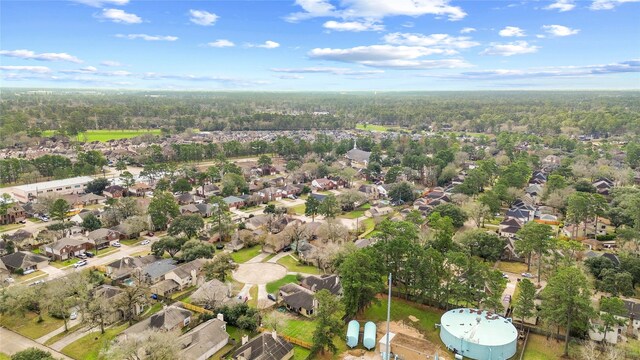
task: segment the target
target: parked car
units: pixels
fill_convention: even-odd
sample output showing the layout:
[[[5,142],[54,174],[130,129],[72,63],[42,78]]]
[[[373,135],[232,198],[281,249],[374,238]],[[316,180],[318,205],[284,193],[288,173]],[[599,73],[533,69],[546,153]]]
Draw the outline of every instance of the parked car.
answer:
[[[111,246],[116,247],[121,247],[121,244],[119,242],[115,242],[111,244]]]
[[[155,235],[154,232],[148,231],[150,232],[147,232],[146,236],[153,237]]]
[[[74,320],[77,319],[78,313],[77,315],[77,311],[73,311],[73,313],[72,311],[69,317],[70,320]]]
[[[26,224],[26,220],[20,220],[19,223],[22,224]]]
[[[224,249],[224,244],[220,243],[216,244],[216,249],[220,250],[223,249]]]
[[[4,281],[8,283],[14,283],[15,281],[13,278],[9,277],[4,280]]]
[[[36,271],[35,269],[28,269],[23,271],[23,275],[27,275],[32,273]]]
[[[95,254],[91,252],[87,251],[86,250],[85,255],[90,258],[91,258],[95,256]]]
[[[38,280],[34,282],[30,284],[28,285],[30,286],[34,286],[44,283],[44,280]]]
[[[533,275],[530,273],[523,273],[520,275],[526,278],[533,278]]]
[[[285,246],[282,250],[284,252],[288,252],[292,250],[291,246],[289,245]]]
[[[77,255],[77,257],[81,259],[85,259],[87,258],[86,254],[81,254],[83,253]]]
[[[277,301],[274,295],[272,294],[268,294],[268,299],[274,301],[274,302]]]
[[[503,278],[508,280],[509,278],[509,276],[507,274],[503,273],[502,276]]]
[[[77,268],[87,265],[87,261],[86,260],[82,260],[78,262],[73,265],[75,267],[73,268]]]
[[[144,240],[139,244],[142,245],[146,245],[150,243],[150,240]]]
[[[295,195],[291,194],[286,197],[293,200],[294,200],[298,199],[297,198]]]

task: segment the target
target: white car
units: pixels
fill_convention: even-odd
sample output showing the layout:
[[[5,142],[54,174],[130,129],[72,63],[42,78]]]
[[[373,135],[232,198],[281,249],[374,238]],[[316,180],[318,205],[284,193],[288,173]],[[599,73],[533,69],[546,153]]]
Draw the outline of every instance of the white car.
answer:
[[[70,320],[74,320],[77,319],[78,314],[76,313],[78,312],[75,311],[71,312],[71,313],[69,317]]]
[[[150,243],[150,240],[144,240],[139,244],[142,245],[146,245]]]
[[[82,260],[78,262],[73,265],[75,269],[76,268],[80,268],[79,267],[87,265],[87,261],[86,260]]]
[[[116,247],[121,247],[121,244],[119,242],[115,242],[111,244],[111,246]]]

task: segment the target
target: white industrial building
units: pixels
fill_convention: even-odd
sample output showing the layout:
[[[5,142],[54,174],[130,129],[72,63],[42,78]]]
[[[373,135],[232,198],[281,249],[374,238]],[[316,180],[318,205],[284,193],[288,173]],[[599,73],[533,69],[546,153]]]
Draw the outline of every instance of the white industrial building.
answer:
[[[93,177],[85,176],[71,178],[23,185],[13,187],[12,192],[15,198],[20,202],[25,203],[33,200],[40,196],[47,195],[62,195],[83,193],[85,185],[93,180]]]

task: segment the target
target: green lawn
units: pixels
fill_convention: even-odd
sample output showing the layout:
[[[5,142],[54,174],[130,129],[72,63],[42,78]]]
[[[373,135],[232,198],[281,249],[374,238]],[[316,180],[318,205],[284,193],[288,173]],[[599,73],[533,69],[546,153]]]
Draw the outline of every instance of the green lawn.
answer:
[[[365,210],[353,210],[355,211],[348,212],[341,215],[339,216],[342,218],[351,219],[355,219],[364,216],[364,214]]]
[[[55,343],[65,337],[85,326],[86,324],[81,323],[69,328],[67,332],[62,332],[52,337],[45,342],[44,345],[49,346]]]
[[[562,358],[562,356],[564,349],[564,341],[557,341],[552,338],[548,340],[542,335],[530,333],[528,338],[523,360],[553,360]],[[575,352],[578,348],[577,344],[570,342],[569,355]],[[519,349],[514,358],[518,358],[518,356],[523,350]]]
[[[286,256],[278,260],[278,263],[286,267],[289,271],[294,272],[304,273],[311,274],[321,274],[320,270],[314,266],[304,265],[299,264],[298,260],[291,256]]]
[[[133,253],[129,256],[134,257],[141,256],[145,256],[150,254],[150,251],[148,250],[143,250],[145,251],[141,251]]]
[[[360,124],[356,124],[356,129],[363,130],[373,131],[378,132],[384,132],[389,130],[390,129],[398,129],[398,127],[380,125],[370,124],[366,124],[358,123]]]
[[[266,285],[266,289],[268,293],[273,293],[277,292],[280,287],[284,285],[289,283],[293,283],[297,282],[297,275],[286,275],[285,277],[279,280],[272,282],[271,282]]]
[[[0,232],[4,232],[17,229],[24,227],[24,225],[22,224],[9,224],[5,225],[0,225]]]
[[[110,140],[114,140],[130,138],[146,134],[150,134],[157,135],[161,134],[161,129],[153,129],[149,130],[88,130],[87,132],[79,134],[75,140],[91,142],[96,141],[105,142]],[[43,136],[50,136],[54,135],[55,131],[51,130],[46,130],[48,131],[43,131]]]
[[[257,285],[253,285],[250,289],[249,292],[249,296],[250,298],[247,303],[249,307],[257,308],[258,300],[258,287]]]
[[[440,318],[444,311],[431,308],[422,308],[412,304],[412,303],[393,298],[391,306],[391,317],[392,321],[401,321],[415,328],[423,334],[425,338],[431,341],[435,344],[440,344],[439,332],[435,328],[435,324],[440,322]],[[374,303],[366,310],[364,314],[359,317],[362,320],[377,322],[386,321],[387,313],[387,301],[386,298],[378,303]],[[409,318],[410,314],[419,320],[413,323]]]
[[[276,254],[269,254],[268,256],[264,258],[261,262],[267,262],[274,257],[275,257]]]
[[[0,353],[0,360],[11,360],[11,357],[8,355],[4,353]]]
[[[106,329],[105,334],[100,334],[100,332],[96,332],[88,334],[62,349],[62,353],[75,359],[89,360],[93,360],[97,359],[100,351],[102,349],[120,333],[128,327],[128,324],[124,324],[113,328]]]
[[[294,355],[292,359],[295,360],[305,360],[311,353],[311,351],[302,347],[295,345],[294,346]]]
[[[59,328],[64,325],[63,321],[51,317],[46,314],[43,315],[43,322],[39,323],[37,314],[30,312],[23,315],[4,315],[0,316],[0,325],[12,330],[26,337],[33,339],[37,339]]]
[[[51,265],[57,268],[61,268],[72,265],[78,262],[80,260],[77,258],[73,258],[63,261],[53,261],[49,263]]]
[[[522,263],[518,262],[510,262],[500,261],[497,265],[497,267],[500,271],[513,273],[518,274],[520,274],[524,272],[527,272],[527,264]],[[535,275],[535,271],[532,264],[531,273]]]
[[[365,230],[360,236],[360,238],[364,238],[371,234],[375,228],[376,223],[374,219],[372,218],[367,218],[360,223],[364,225]]]
[[[260,254],[261,252],[261,246],[257,245],[250,248],[244,248],[236,252],[231,252],[231,257],[235,263],[244,263]]]
[[[136,245],[142,241],[142,238],[134,238],[136,239],[131,239],[121,240],[120,243],[128,246],[132,246]]]
[[[121,250],[117,248],[113,248],[115,249],[105,250],[100,250],[98,253],[97,257],[103,257],[117,252]]]
[[[288,209],[292,209],[293,212],[298,215],[304,215],[305,213],[306,206],[303,202],[303,204],[296,205]]]
[[[36,271],[30,274],[26,275],[12,275],[12,276],[17,283],[23,282],[31,280],[35,278],[42,277],[47,275],[46,273],[40,270],[36,270]]]
[[[145,311],[141,316],[145,318],[150,316],[162,310],[164,304],[161,302],[157,302]]]
[[[290,316],[286,321],[286,325],[282,329],[278,328],[278,332],[291,337],[307,342],[312,343],[313,337],[313,333],[316,327],[316,323],[310,319],[305,319],[301,317],[296,317]]]

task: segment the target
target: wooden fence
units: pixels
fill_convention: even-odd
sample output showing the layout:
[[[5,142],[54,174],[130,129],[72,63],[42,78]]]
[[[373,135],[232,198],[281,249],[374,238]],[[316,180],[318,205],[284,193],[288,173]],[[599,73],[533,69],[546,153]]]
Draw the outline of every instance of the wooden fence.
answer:
[[[195,305],[183,302],[180,304],[185,308],[192,311],[203,314],[213,315],[214,313],[211,311]]]
[[[295,338],[279,333],[278,332],[278,336],[291,343],[307,349],[311,349],[312,348],[312,344],[308,342]],[[265,328],[261,327],[258,330],[261,332],[269,332],[269,330]]]

